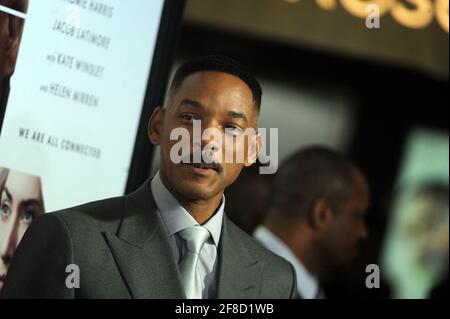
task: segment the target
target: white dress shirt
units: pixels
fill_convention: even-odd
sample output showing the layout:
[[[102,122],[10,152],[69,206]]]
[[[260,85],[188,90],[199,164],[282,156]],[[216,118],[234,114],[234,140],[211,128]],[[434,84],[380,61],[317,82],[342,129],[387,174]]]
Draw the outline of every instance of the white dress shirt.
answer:
[[[160,178],[158,171],[151,182],[151,189],[160,215],[168,233],[171,246],[177,262],[179,265],[187,251],[186,243],[177,233],[184,229],[198,224],[191,214],[183,207],[180,204],[164,185]],[[203,299],[216,298],[217,282],[216,274],[218,254],[217,251],[221,234],[225,201],[225,197],[223,196],[221,204],[217,211],[205,224],[201,225],[209,231],[211,236],[204,245],[200,253],[197,268],[202,279],[203,293]]]
[[[325,297],[320,288],[318,279],[308,271],[302,263],[286,244],[270,231],[270,230],[263,226],[259,226],[254,232],[254,237],[268,249],[290,262],[293,266],[295,270],[297,278],[297,289],[301,298],[306,299],[314,299],[318,298],[321,299]]]

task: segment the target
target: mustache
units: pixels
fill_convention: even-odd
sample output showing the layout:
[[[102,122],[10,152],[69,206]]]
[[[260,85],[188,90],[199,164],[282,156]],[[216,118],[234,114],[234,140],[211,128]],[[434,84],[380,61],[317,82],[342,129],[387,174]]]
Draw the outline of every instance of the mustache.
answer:
[[[181,163],[192,165],[199,168],[209,168],[213,169],[217,172],[220,173],[223,171],[223,167],[221,163],[214,162],[208,163],[204,161],[203,156],[201,156],[200,161],[201,162],[198,161],[194,162],[193,156],[192,154],[188,154],[188,155],[182,158]]]
[[[216,172],[221,173],[223,170],[223,168],[221,164],[219,163],[206,163],[202,162],[200,163],[190,163],[190,165],[192,165],[196,167],[203,168],[211,168],[215,170]]]

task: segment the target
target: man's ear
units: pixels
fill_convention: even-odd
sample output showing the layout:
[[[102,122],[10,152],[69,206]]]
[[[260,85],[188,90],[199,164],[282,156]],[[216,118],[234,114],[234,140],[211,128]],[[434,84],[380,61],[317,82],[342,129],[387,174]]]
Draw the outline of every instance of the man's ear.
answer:
[[[6,59],[5,70],[5,76],[10,77],[14,72],[22,34],[24,23],[24,19],[14,16],[10,14],[6,14],[7,24],[8,29],[7,34],[5,45],[5,55]]]
[[[260,133],[259,132],[254,135],[250,137],[249,146],[245,159],[244,166],[247,167],[251,166],[252,164],[256,162],[257,159],[260,154],[262,146],[262,138]]]
[[[148,125],[148,136],[153,145],[159,145],[161,140],[162,127],[164,115],[164,111],[161,107],[157,106],[154,110],[149,120]]]
[[[309,222],[312,228],[319,234],[326,232],[330,227],[334,221],[334,215],[328,200],[324,198],[320,198],[315,200],[310,211]]]

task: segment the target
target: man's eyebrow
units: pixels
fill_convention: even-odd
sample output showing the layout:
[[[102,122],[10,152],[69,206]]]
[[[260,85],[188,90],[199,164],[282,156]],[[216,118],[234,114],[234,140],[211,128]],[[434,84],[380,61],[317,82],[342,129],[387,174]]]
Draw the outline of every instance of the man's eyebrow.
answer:
[[[5,185],[3,189],[3,190],[6,194],[7,198],[11,201],[13,200],[12,196],[7,187]]]
[[[203,109],[205,108],[203,104],[200,102],[193,100],[189,99],[185,99],[181,101],[180,105],[182,105],[199,109]],[[241,119],[244,120],[247,124],[248,120],[245,114],[237,111],[228,111],[227,114],[227,116],[232,117],[237,119]]]
[[[227,114],[229,116],[235,118],[244,120],[247,124],[248,121],[246,115],[243,113],[235,111],[228,111]]]
[[[205,109],[204,108],[203,104],[197,101],[189,99],[185,99],[181,101],[180,105],[182,105],[196,108],[203,109]]]

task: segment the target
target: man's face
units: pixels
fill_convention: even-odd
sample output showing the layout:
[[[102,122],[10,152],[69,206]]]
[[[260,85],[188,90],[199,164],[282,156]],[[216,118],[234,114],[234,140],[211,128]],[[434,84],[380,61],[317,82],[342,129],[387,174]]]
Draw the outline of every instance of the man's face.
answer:
[[[222,194],[223,190],[235,181],[244,166],[252,165],[249,161],[237,163],[224,163],[225,154],[230,151],[234,154],[238,149],[247,151],[247,139],[242,139],[228,133],[226,129],[234,129],[238,132],[250,128],[255,129],[258,115],[254,105],[253,95],[249,87],[239,78],[226,73],[206,71],[194,73],[184,79],[181,85],[172,92],[167,106],[164,110],[158,109],[154,112],[149,126],[154,128],[154,132],[149,132],[152,143],[161,145],[161,160],[160,171],[161,177],[171,191],[180,198],[191,200],[207,200]],[[170,140],[170,133],[177,128],[185,128],[189,133],[190,137],[189,148],[191,153],[200,149],[205,150],[207,145],[214,147],[208,150],[213,162],[217,164],[216,169],[210,168],[202,168],[198,165],[181,163],[177,164],[173,162],[170,155],[171,149],[180,140]],[[198,144],[193,143],[193,120],[201,120],[201,134],[205,129],[212,128],[217,129],[221,136],[200,139]],[[250,141],[254,147],[258,143],[256,138]]]
[[[12,171],[10,171],[0,196],[0,291],[1,289],[11,260],[18,245],[26,230],[33,220],[44,213],[43,203],[41,193],[41,185],[39,177]]]
[[[357,252],[358,242],[367,237],[367,230],[365,222],[365,213],[369,206],[370,197],[369,190],[366,180],[359,171],[355,170],[353,172],[355,187],[356,190],[351,198],[341,206],[341,211],[336,213],[334,222],[330,228],[327,238],[328,254],[327,261],[333,265],[340,265],[348,263],[356,256]]]

